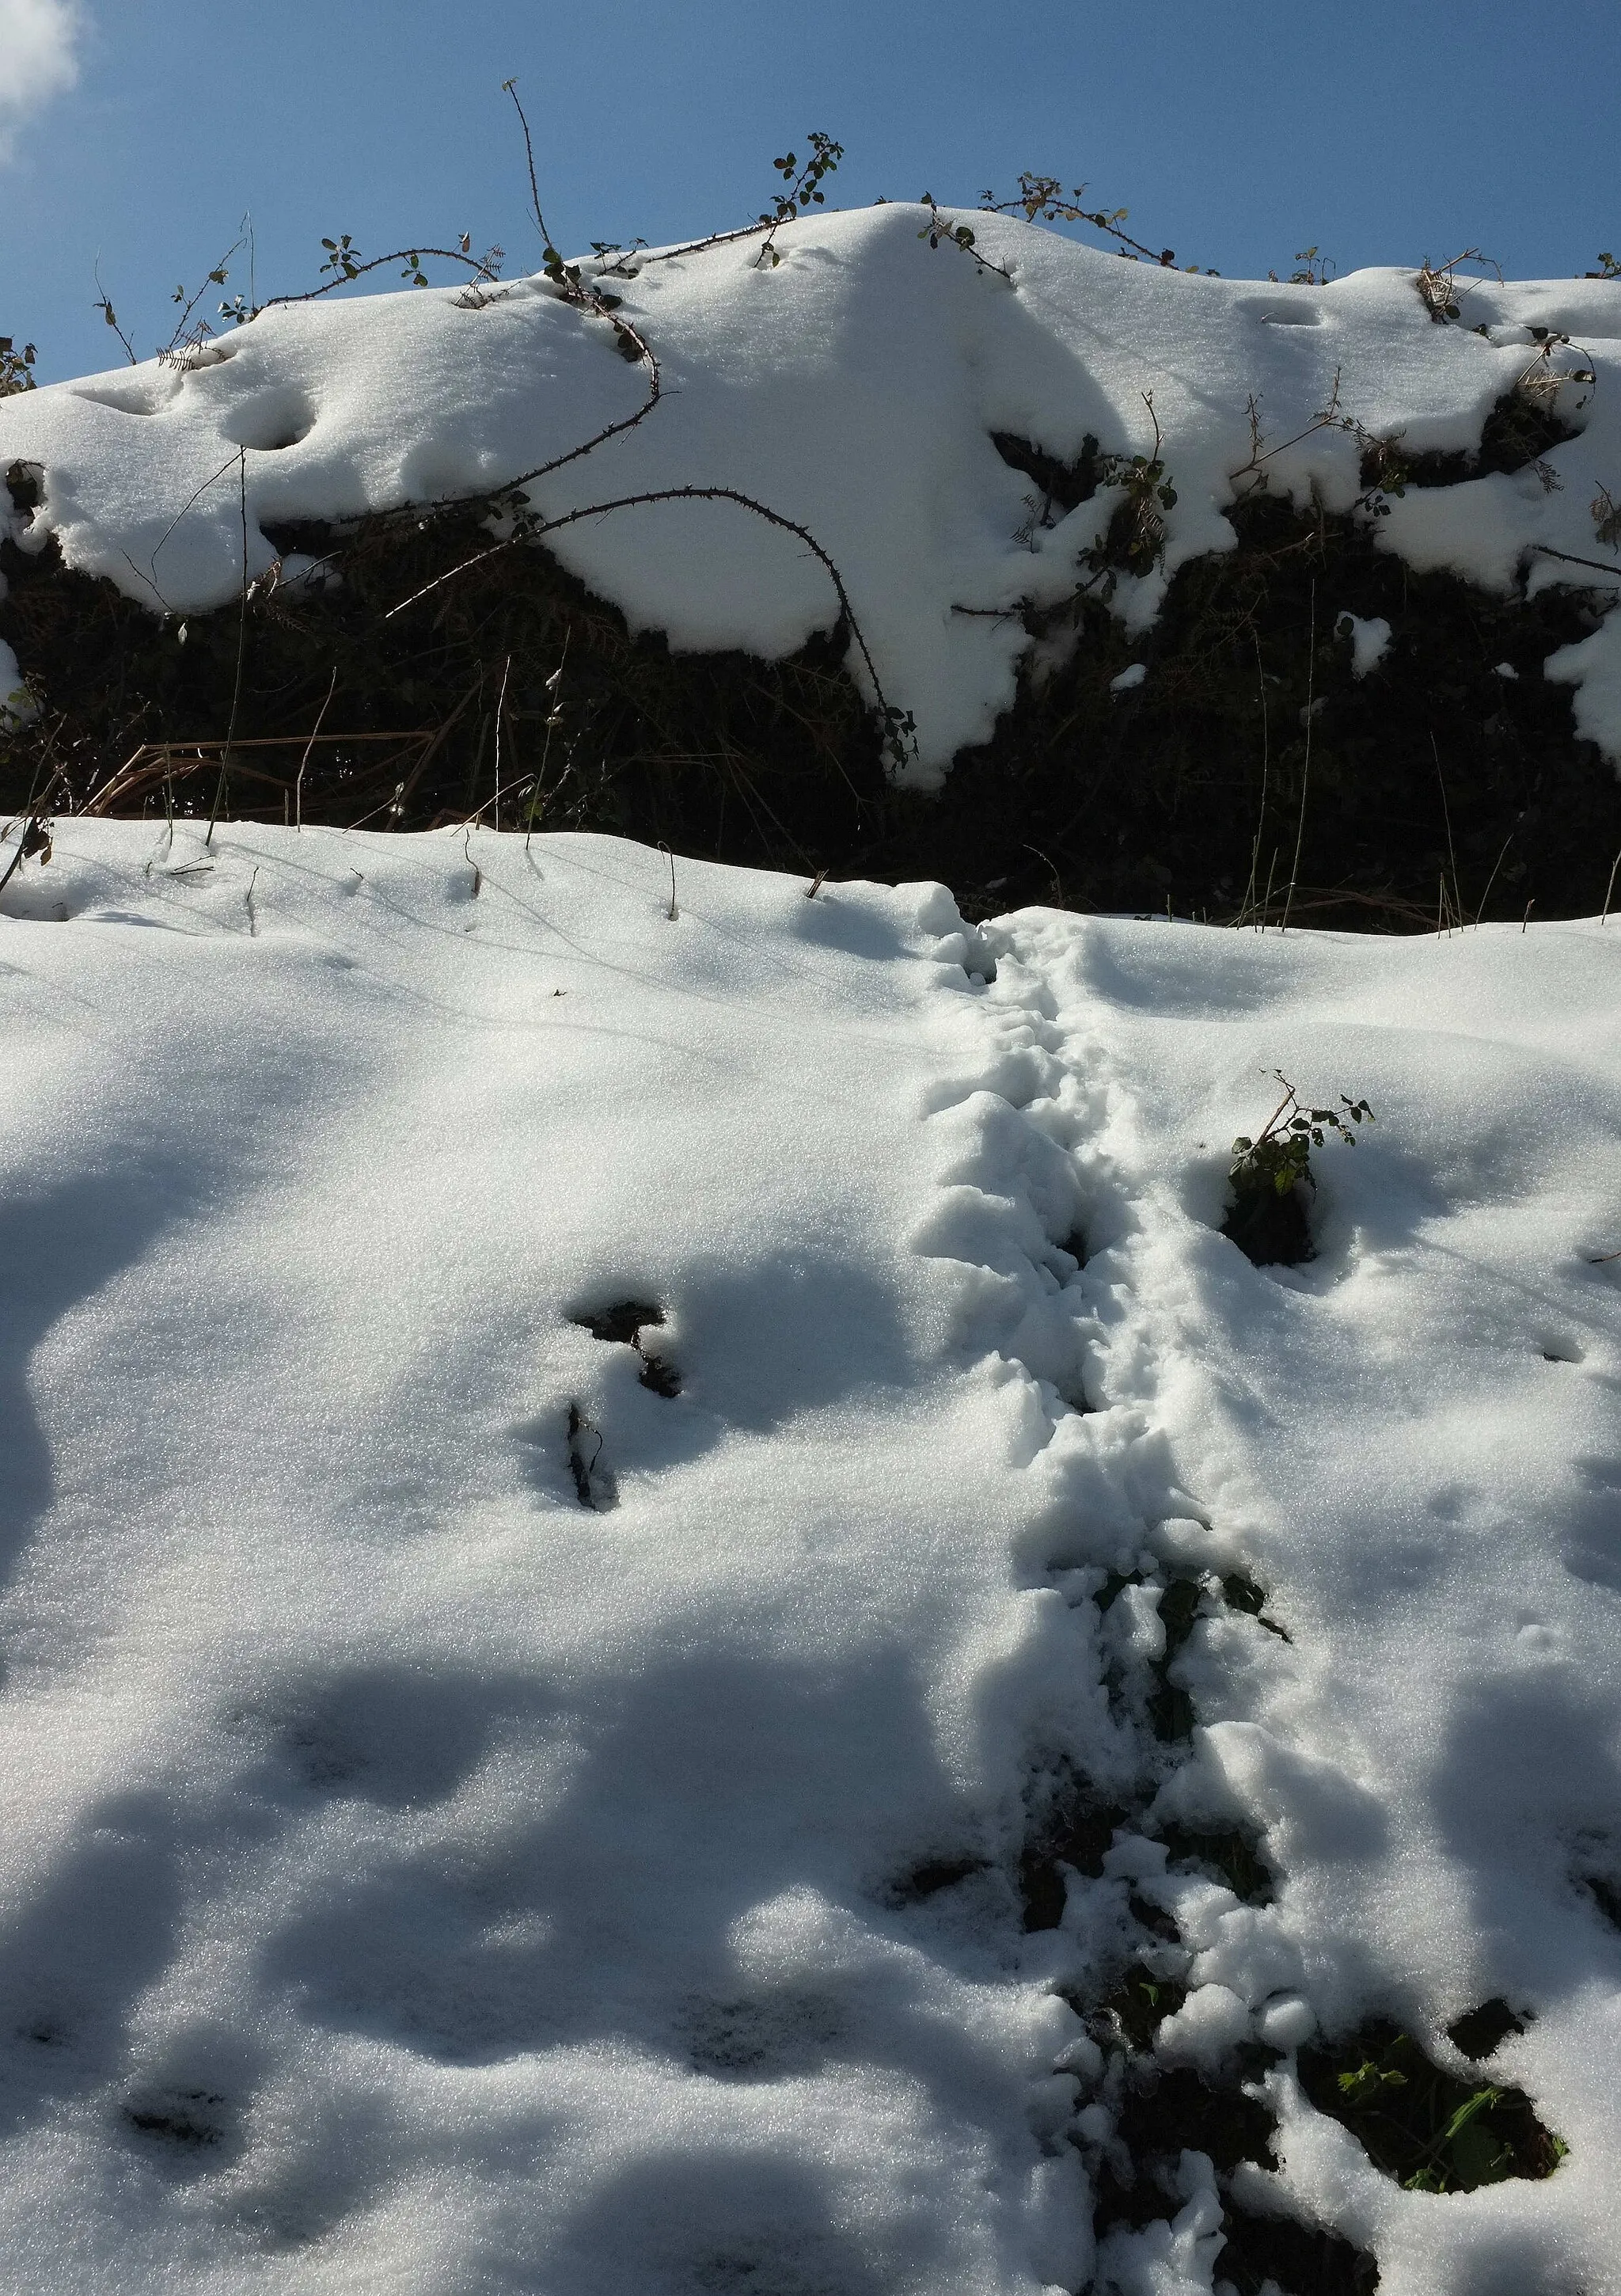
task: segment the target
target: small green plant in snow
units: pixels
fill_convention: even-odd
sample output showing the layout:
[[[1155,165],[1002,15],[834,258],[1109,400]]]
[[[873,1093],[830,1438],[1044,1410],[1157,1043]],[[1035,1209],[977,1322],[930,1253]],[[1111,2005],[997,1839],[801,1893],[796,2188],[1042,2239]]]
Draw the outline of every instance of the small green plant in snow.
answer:
[[[1285,1094],[1259,1135],[1235,1138],[1228,1177],[1233,1198],[1222,1230],[1257,1265],[1298,1264],[1313,1256],[1302,1190],[1316,1186],[1310,1165],[1311,1150],[1323,1146],[1331,1135],[1354,1146],[1358,1125],[1374,1119],[1367,1100],[1353,1101],[1342,1094],[1339,1109],[1306,1108],[1300,1103],[1295,1088],[1281,1070],[1273,1072]]]

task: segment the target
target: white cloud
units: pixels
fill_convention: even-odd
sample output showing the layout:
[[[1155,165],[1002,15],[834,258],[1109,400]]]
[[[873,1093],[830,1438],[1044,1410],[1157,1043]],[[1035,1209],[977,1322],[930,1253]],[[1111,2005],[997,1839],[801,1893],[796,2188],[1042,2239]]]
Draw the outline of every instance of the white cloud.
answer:
[[[9,131],[22,118],[74,83],[78,75],[76,47],[80,21],[78,0],[0,0],[0,158],[9,149]]]

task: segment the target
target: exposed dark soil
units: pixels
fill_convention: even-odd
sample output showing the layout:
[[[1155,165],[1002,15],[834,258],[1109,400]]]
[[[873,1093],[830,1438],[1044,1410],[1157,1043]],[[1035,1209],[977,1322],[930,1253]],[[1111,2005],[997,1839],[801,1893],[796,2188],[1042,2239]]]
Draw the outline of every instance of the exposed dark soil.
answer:
[[[643,1347],[641,1335],[644,1328],[662,1326],[666,1320],[665,1310],[656,1304],[632,1300],[617,1303],[602,1310],[581,1312],[571,1319],[596,1338],[606,1342],[629,1345],[643,1361],[639,1383],[668,1399],[681,1393],[681,1381],[675,1367],[665,1357]]]

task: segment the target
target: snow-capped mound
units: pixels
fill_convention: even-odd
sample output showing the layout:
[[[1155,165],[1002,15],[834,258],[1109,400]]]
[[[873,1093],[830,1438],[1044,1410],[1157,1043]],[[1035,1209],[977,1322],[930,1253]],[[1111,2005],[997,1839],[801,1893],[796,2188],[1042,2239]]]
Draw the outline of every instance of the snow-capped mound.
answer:
[[[729,498],[641,503],[561,528],[549,545],[593,589],[683,649],[739,647],[775,658],[838,621],[840,580],[858,633],[851,668],[916,726],[913,774],[932,780],[1009,705],[1028,637],[1017,610],[1071,594],[1123,495],[1119,471],[1050,526],[1033,515],[1029,480],[998,454],[998,432],[1072,463],[1090,434],[1108,457],[1161,452],[1170,493],[1156,562],[1117,578],[1112,603],[1133,630],[1150,623],[1179,563],[1232,545],[1234,496],[1259,484],[1345,512],[1367,495],[1361,463],[1371,441],[1399,438],[1403,454],[1474,448],[1490,409],[1520,384],[1583,428],[1527,467],[1370,502],[1382,543],[1416,568],[1444,567],[1501,591],[1565,581],[1621,589],[1621,554],[1602,507],[1621,496],[1621,283],[1459,283],[1455,320],[1404,270],[1366,271],[1322,286],[1234,282],[1121,261],[1021,221],[974,214],[977,253],[927,237],[928,210],[888,205],[806,219],[779,232],[774,266],[753,237],[582,266],[657,360],[661,390],[647,414],[651,373],[610,317],[565,299],[547,279],[274,308],[187,364],[151,364],[22,395],[0,405],[0,467],[37,466],[40,503],[12,523],[26,548],[56,536],[68,562],[169,612],[220,606],[276,560],[279,527],[494,492],[620,424],[612,437],[527,487],[542,521],[671,488],[725,489]],[[1577,729],[1621,758],[1621,615],[1553,658],[1551,674],[1575,685]]]

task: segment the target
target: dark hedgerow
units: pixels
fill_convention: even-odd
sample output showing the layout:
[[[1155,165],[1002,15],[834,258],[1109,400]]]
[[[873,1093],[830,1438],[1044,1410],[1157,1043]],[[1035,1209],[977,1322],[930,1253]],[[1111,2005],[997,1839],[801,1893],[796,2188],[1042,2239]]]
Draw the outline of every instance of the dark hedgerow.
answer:
[[[0,733],[0,812],[17,812],[47,783],[57,812],[92,804],[143,744],[146,760],[108,809],[209,815],[217,794],[220,744],[233,739],[226,813],[415,829],[477,814],[501,825],[602,829],[733,863],[884,879],[941,878],[973,917],[1036,901],[1091,909],[1418,931],[1451,919],[1593,913],[1621,835],[1616,772],[1573,728],[1570,690],[1543,679],[1545,656],[1595,627],[1609,594],[1552,588],[1527,602],[1488,595],[1448,574],[1412,575],[1357,518],[1303,515],[1262,491],[1232,508],[1239,548],[1180,568],[1154,629],[1131,644],[1094,589],[1027,619],[1049,670],[1030,669],[990,742],[959,757],[938,793],[895,788],[885,769],[884,736],[843,667],[850,633],[840,625],[776,664],[740,654],[676,654],[585,591],[541,545],[489,551],[483,508],[276,531],[274,546],[330,563],[339,582],[260,584],[248,603],[240,701],[233,726],[240,607],[165,621],[44,552],[0,544],[0,635],[14,650],[41,714]],[[1393,638],[1376,670],[1355,677],[1341,613],[1388,619]],[[1054,502],[1099,479],[1042,459],[1030,475]],[[446,574],[438,589],[392,619],[389,611]],[[12,497],[28,502],[33,474],[12,468]],[[1112,683],[1134,661],[1146,673],[1128,692]]]

